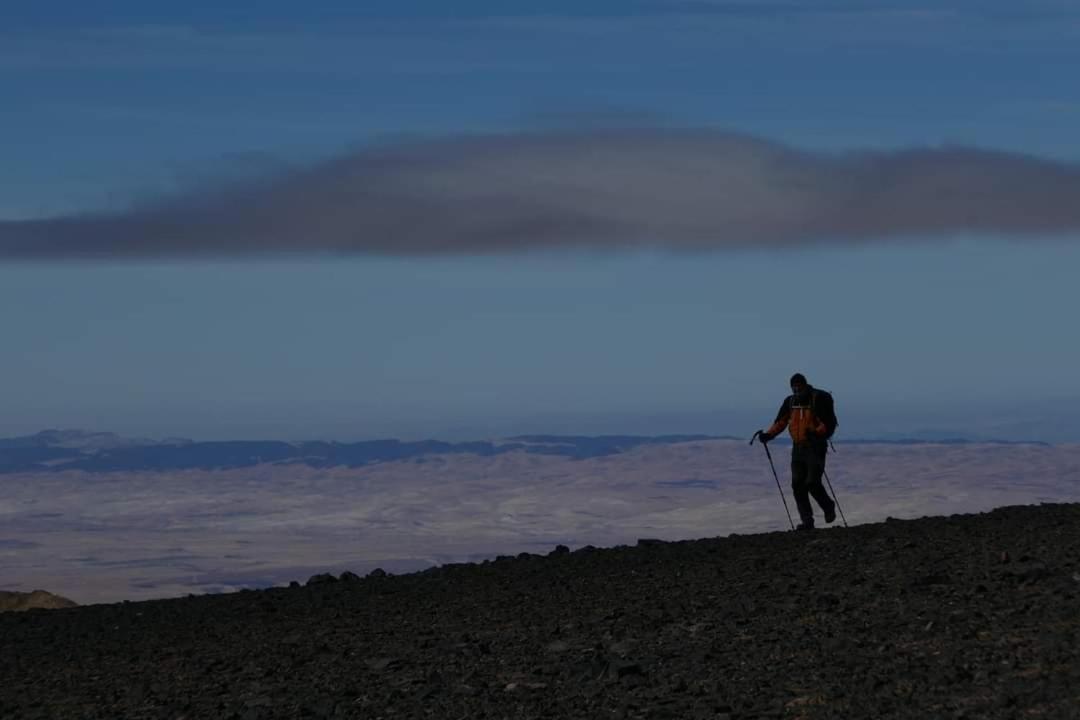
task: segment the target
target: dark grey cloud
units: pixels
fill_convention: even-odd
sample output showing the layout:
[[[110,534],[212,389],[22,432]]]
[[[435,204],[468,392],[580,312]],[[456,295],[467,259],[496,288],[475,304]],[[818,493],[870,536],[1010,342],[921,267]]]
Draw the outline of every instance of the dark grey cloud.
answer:
[[[968,233],[1024,238],[1070,234],[1080,230],[1080,166],[1025,155],[962,147],[927,147],[888,151],[810,152],[762,139],[714,131],[632,130],[478,136],[399,144],[356,151],[316,165],[224,187],[219,184],[122,212],[0,223],[0,257],[7,259],[244,257],[281,255],[362,254],[395,256],[510,252],[557,248],[620,249],[644,247],[686,252],[844,242],[858,243],[910,237],[931,238]]]

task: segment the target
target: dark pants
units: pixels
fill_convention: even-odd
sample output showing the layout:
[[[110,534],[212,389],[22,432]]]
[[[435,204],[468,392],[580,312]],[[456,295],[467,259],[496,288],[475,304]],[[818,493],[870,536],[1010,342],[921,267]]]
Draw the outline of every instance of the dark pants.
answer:
[[[797,444],[793,447],[791,464],[792,480],[792,489],[800,518],[803,523],[812,525],[814,521],[813,509],[809,499],[811,495],[823,511],[833,512],[834,503],[822,485],[822,479],[825,469],[826,447],[807,444]]]

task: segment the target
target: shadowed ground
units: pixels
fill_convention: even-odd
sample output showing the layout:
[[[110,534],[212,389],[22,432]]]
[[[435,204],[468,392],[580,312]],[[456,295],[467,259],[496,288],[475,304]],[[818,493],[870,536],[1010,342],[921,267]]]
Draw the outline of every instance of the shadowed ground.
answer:
[[[671,543],[651,541],[607,549],[586,548],[433,569],[415,575],[369,577],[222,595],[0,615],[0,635],[10,651],[0,654],[0,717],[160,718],[391,717],[474,718],[941,718],[1075,718],[1080,693],[1080,504],[1004,507],[991,513],[903,520],[805,533],[784,532]]]

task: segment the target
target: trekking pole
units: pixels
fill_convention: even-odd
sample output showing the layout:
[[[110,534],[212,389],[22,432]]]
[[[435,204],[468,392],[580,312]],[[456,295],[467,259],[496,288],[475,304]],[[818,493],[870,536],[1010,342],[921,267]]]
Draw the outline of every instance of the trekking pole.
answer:
[[[778,478],[772,458],[766,441],[762,441],[761,443],[765,450],[775,479],[789,520],[789,524],[792,530],[795,529],[781,484]],[[750,446],[754,441],[762,432],[758,431],[751,437]]]
[[[839,513],[846,529],[848,526],[845,516],[839,503],[834,490],[827,474],[823,469],[823,474],[828,484],[830,493]]]

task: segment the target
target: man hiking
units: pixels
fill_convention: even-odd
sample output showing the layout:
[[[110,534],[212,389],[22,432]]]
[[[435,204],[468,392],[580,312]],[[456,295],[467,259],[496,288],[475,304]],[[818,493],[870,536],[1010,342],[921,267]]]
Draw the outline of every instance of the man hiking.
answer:
[[[768,443],[787,427],[793,441],[791,468],[792,478],[792,489],[801,521],[797,530],[812,530],[814,526],[814,513],[809,497],[813,497],[824,513],[825,523],[832,523],[836,516],[836,506],[822,485],[828,442],[838,424],[831,395],[810,385],[800,372],[790,378],[791,395],[784,400],[774,422],[768,429],[759,431],[761,443]]]

